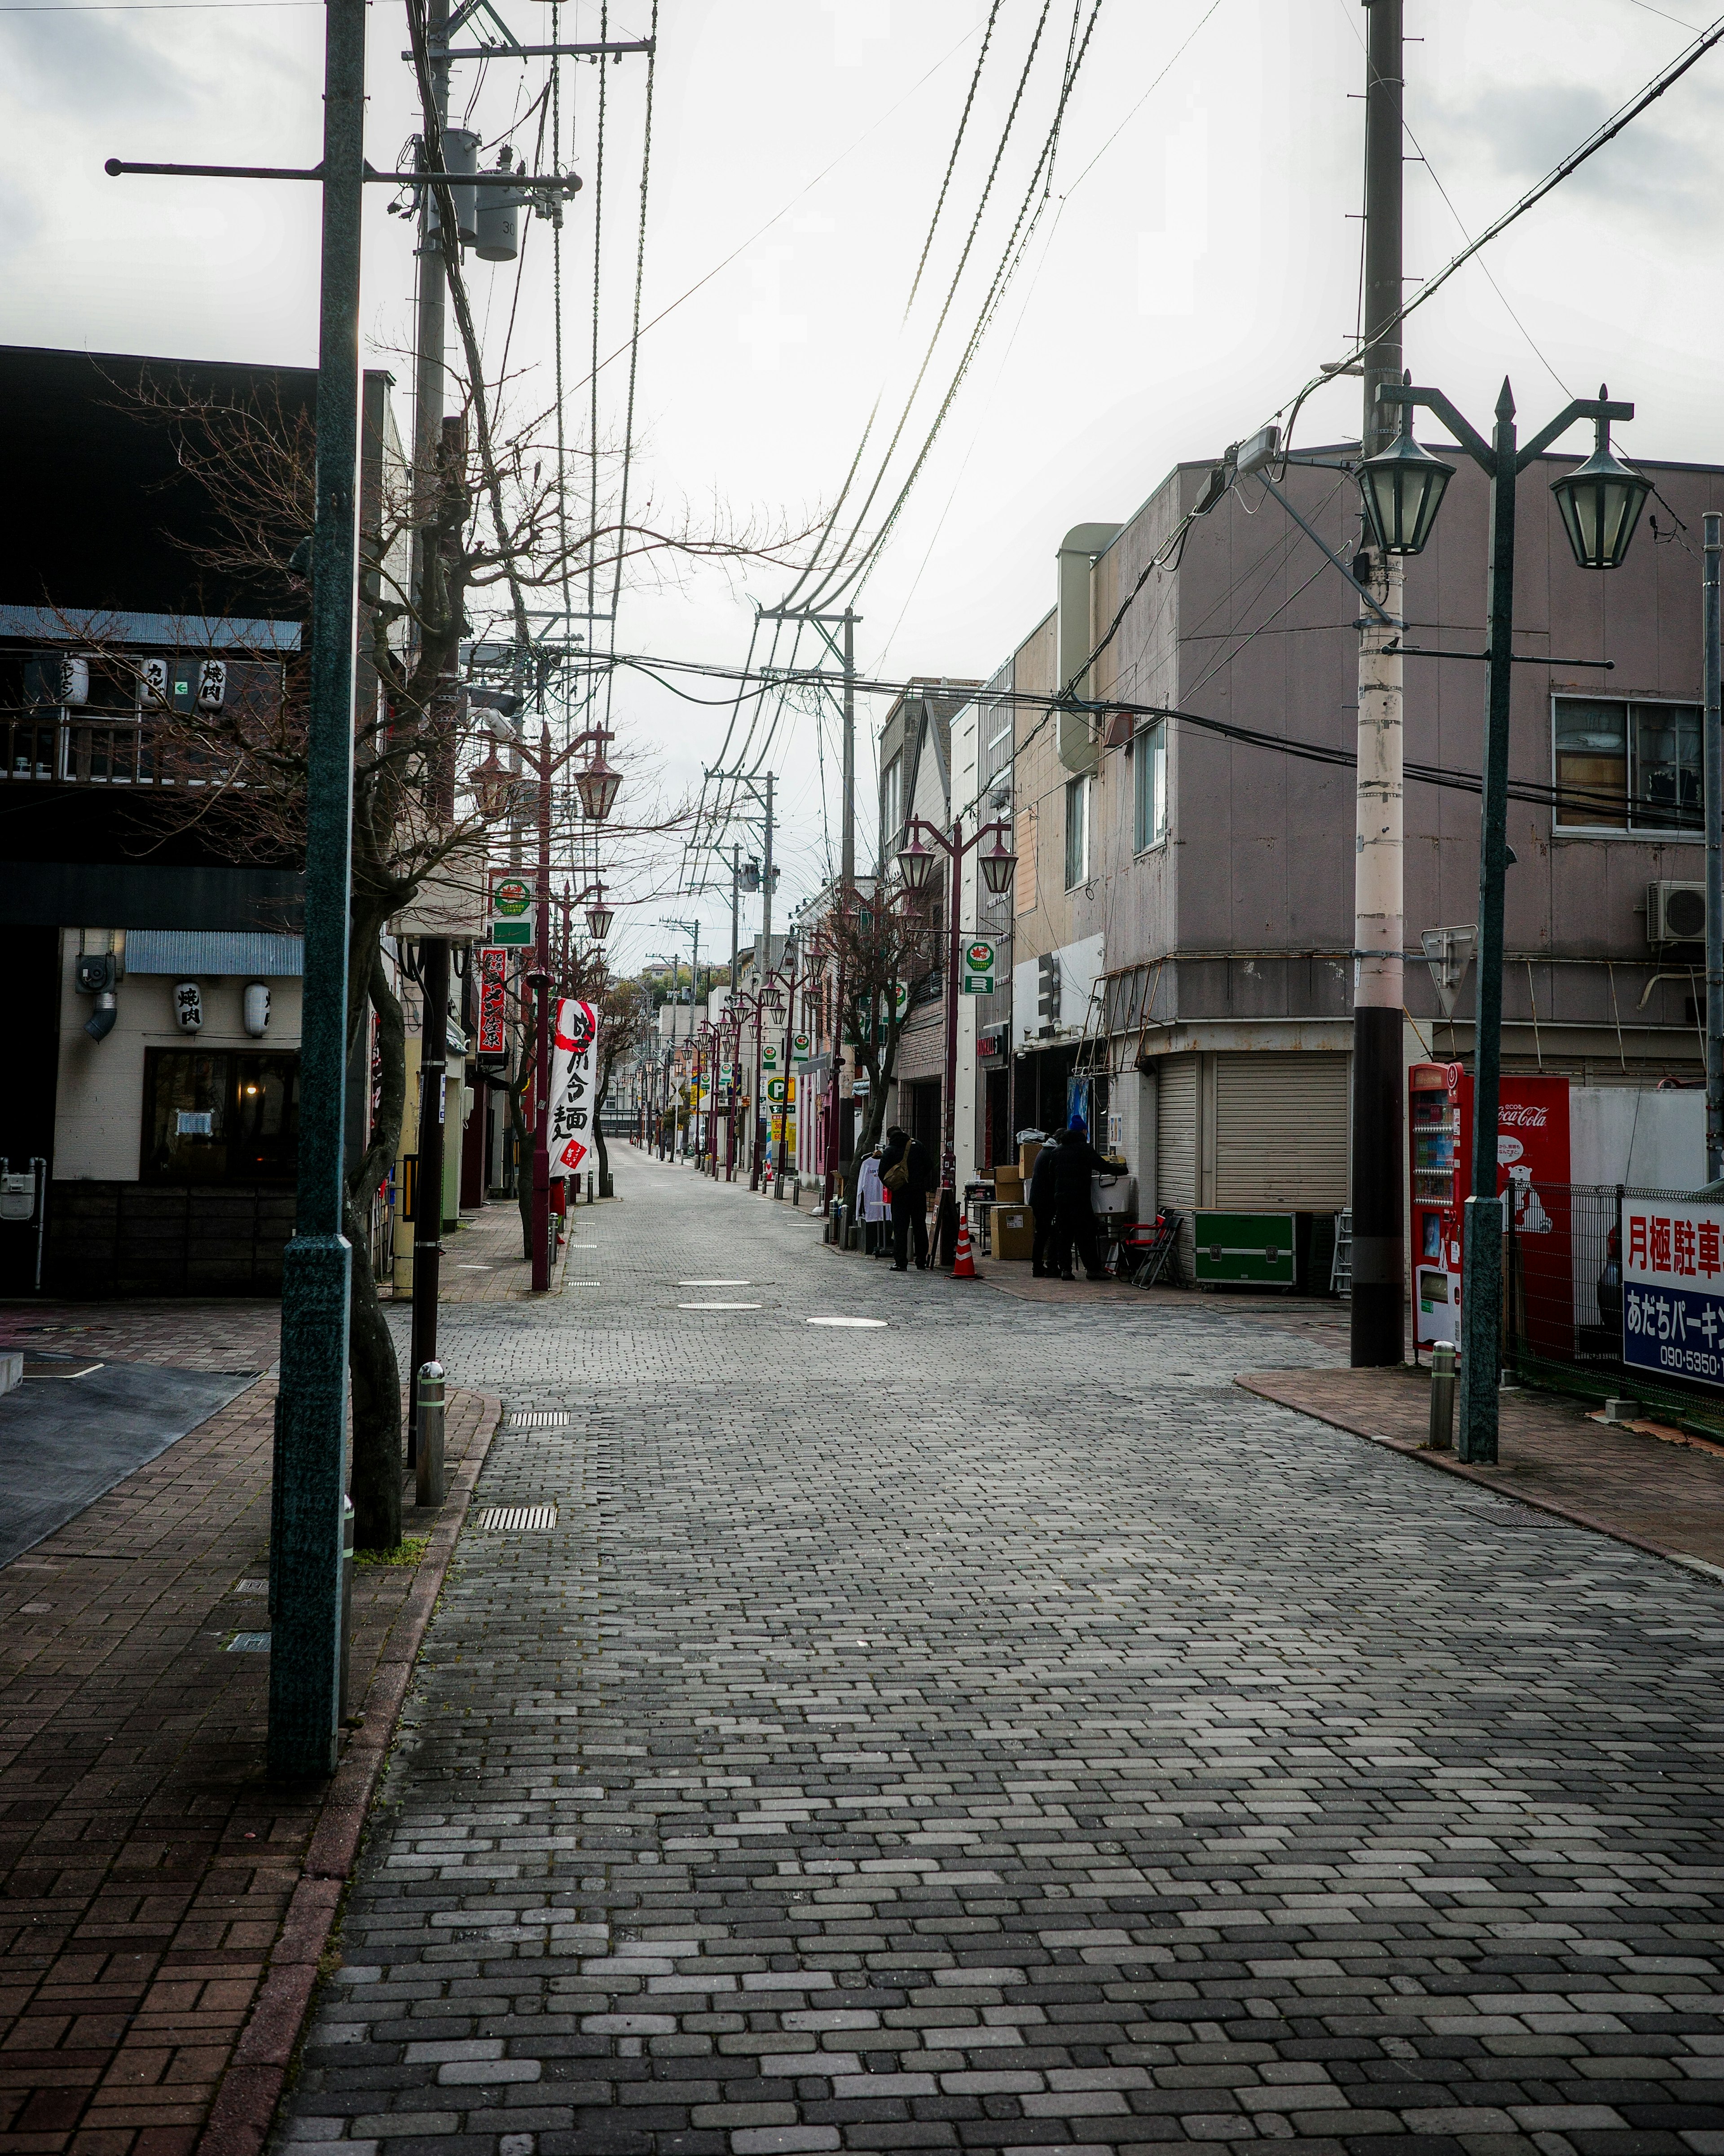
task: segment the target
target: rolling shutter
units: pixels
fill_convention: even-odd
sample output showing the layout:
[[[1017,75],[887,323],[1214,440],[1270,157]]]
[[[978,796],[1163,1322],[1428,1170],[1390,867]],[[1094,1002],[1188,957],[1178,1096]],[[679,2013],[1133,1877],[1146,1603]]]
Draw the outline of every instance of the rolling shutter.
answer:
[[[1218,1055],[1215,1077],[1215,1206],[1221,1210],[1336,1210],[1347,1204],[1348,1057],[1342,1053],[1262,1051]]]
[[[1157,1204],[1188,1212],[1195,1206],[1197,1194],[1197,1058],[1189,1055],[1166,1059],[1157,1063]]]

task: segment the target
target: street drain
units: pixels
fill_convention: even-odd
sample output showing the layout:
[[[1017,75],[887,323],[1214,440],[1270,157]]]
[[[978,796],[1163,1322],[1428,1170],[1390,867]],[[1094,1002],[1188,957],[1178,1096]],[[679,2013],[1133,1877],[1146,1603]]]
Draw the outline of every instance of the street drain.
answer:
[[[554,1528],[557,1522],[557,1507],[551,1504],[522,1506],[492,1506],[480,1514],[477,1525],[481,1531],[509,1532],[545,1532]]]
[[[509,1411],[504,1427],[511,1431],[533,1429],[548,1430],[567,1427],[571,1419],[568,1411],[521,1409]]]

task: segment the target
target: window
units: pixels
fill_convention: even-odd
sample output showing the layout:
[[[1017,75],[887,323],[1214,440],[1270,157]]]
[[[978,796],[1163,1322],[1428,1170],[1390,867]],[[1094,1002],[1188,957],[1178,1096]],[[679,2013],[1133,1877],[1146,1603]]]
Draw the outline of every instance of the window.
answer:
[[[1134,743],[1134,850],[1140,853],[1162,842],[1167,833],[1166,721],[1161,719],[1139,731]]]
[[[146,1053],[141,1178],[146,1182],[189,1184],[293,1182],[297,1168],[298,1055],[193,1050],[155,1050]]]
[[[1090,781],[1086,776],[1068,781],[1065,790],[1065,888],[1069,891],[1089,880],[1089,804]]]
[[[1702,829],[1701,711],[1695,704],[1559,697],[1553,699],[1553,733],[1557,827],[1646,831],[1690,831],[1698,835]]]
[[[881,859],[895,850],[903,821],[903,810],[901,796],[902,759],[900,756],[893,758],[881,775],[880,789],[881,814]]]

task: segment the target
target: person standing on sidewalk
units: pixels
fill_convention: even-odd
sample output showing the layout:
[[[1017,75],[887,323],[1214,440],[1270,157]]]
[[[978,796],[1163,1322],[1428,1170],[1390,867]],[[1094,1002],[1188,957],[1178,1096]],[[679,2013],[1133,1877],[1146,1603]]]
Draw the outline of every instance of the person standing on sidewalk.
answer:
[[[1082,1116],[1073,1116],[1056,1151],[1053,1181],[1055,1205],[1054,1244],[1061,1260],[1060,1277],[1068,1281],[1076,1277],[1071,1269],[1073,1250],[1082,1259],[1086,1279],[1095,1281],[1106,1277],[1101,1268],[1090,1193],[1091,1174],[1114,1172],[1112,1165],[1088,1140],[1086,1125]]]
[[[891,1203],[895,1270],[906,1270],[910,1241],[913,1234],[917,1269],[926,1269],[929,1248],[926,1219],[926,1199],[931,1177],[926,1149],[898,1126],[893,1126],[887,1132],[887,1143],[881,1157],[881,1181]]]
[[[1058,1132],[1040,1146],[1031,1173],[1028,1195],[1033,1217],[1032,1277],[1054,1277],[1070,1267],[1070,1245],[1062,1253],[1054,1241],[1057,1205],[1055,1189],[1055,1163],[1061,1137]]]

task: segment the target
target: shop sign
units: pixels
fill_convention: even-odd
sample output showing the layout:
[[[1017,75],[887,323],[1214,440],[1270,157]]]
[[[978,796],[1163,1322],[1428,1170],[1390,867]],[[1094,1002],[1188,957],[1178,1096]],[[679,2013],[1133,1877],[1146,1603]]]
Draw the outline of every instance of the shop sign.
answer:
[[[536,939],[536,912],[531,883],[518,872],[494,870],[490,870],[489,942],[493,945],[518,948],[531,947]]]
[[[993,939],[977,936],[968,940],[962,947],[961,953],[962,963],[961,989],[963,993],[988,994],[994,993],[997,964],[997,947]]]
[[[776,1076],[768,1081],[766,1086],[766,1096],[768,1102],[781,1106],[788,1101],[793,1112],[797,1097],[795,1076]]]
[[[590,1149],[594,1051],[598,1025],[593,1005],[576,998],[560,998],[555,1005],[549,1147],[552,1177],[577,1176]]]
[[[769,1072],[777,1070],[780,1053],[777,1045],[772,1043],[765,1043],[762,1045],[760,1060],[762,1070]]]
[[[805,1063],[812,1053],[812,1037],[806,1032],[797,1032],[792,1037],[791,1055],[793,1063]]]
[[[480,1056],[497,1055],[506,1054],[506,972],[509,953],[504,947],[491,945],[480,947],[477,952],[479,1004],[476,1052]]]
[[[1724,1388],[1724,1205],[1624,1198],[1622,1214],[1623,1359],[1625,1366]]]

